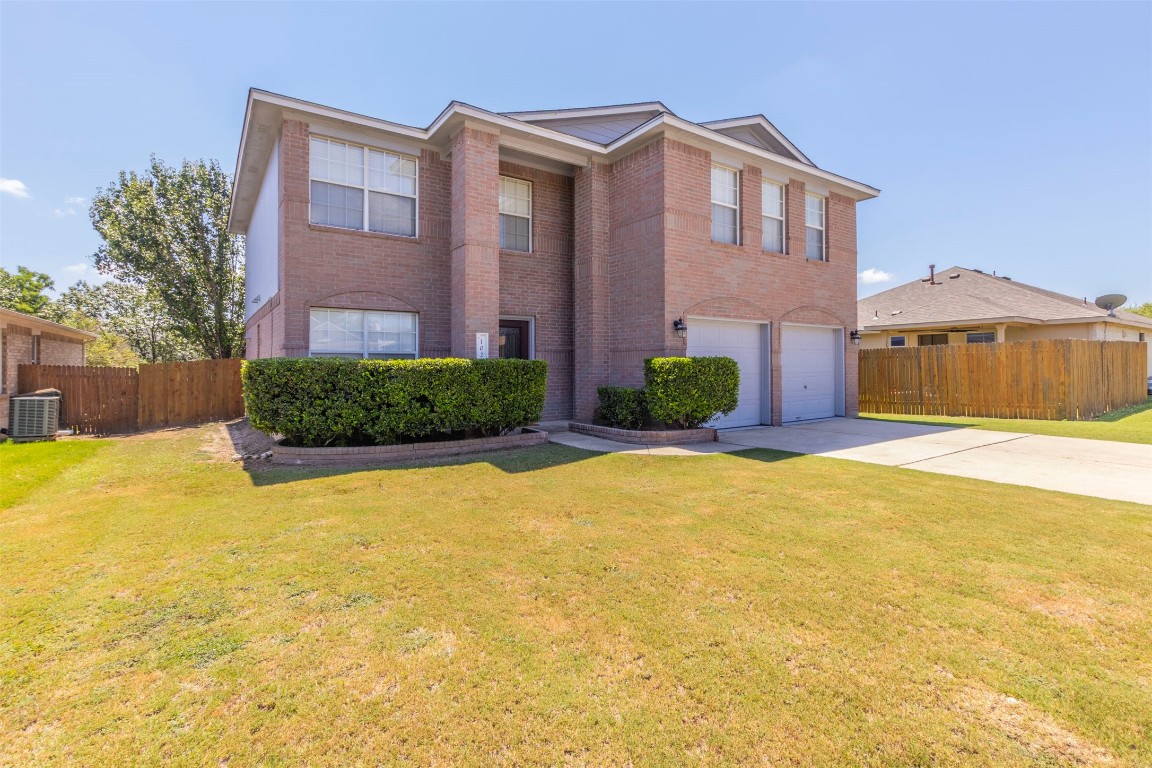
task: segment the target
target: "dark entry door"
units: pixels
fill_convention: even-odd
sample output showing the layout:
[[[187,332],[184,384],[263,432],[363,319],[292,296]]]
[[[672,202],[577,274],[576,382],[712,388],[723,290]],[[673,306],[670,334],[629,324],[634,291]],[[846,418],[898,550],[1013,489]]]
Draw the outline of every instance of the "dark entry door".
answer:
[[[510,320],[500,320],[499,354],[501,358],[512,358],[529,359],[529,341],[530,325],[528,321]]]

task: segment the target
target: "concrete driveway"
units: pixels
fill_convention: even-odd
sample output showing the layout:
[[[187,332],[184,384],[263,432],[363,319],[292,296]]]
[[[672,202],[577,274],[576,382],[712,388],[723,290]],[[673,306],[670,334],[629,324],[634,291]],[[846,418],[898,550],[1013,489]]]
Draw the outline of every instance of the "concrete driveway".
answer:
[[[1069,438],[843,418],[837,418],[780,427],[763,427],[722,431],[719,438],[722,443],[744,447],[768,448],[866,462],[1152,505],[1152,445]]]

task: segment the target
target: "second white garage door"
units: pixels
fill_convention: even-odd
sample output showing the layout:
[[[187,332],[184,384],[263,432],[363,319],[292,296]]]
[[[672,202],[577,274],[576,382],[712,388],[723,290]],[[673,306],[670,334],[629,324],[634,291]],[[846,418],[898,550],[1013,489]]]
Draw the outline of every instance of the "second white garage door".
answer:
[[[783,325],[781,329],[782,409],[782,422],[786,424],[797,421],[832,417],[836,415],[836,401],[839,388],[837,379],[839,335],[839,329],[808,326]]]
[[[764,397],[761,372],[761,328],[760,324],[694,319],[688,320],[687,352],[688,356],[725,356],[733,358],[738,363],[740,371],[740,381],[738,405],[735,411],[708,424],[712,427],[721,428],[761,425],[761,407]]]

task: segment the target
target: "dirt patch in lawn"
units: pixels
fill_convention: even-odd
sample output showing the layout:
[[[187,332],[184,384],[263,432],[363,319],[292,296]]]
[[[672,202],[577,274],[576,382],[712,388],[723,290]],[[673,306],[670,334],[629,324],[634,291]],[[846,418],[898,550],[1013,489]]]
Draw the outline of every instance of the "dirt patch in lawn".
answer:
[[[275,438],[251,427],[247,418],[220,423],[211,431],[201,450],[222,461],[233,461],[235,456],[259,456],[272,450]]]
[[[1024,747],[1036,758],[1057,761],[1060,765],[1095,766],[1115,764],[1116,758],[1106,750],[1087,742],[1060,725],[1048,715],[1038,711],[1026,702],[986,688],[969,685],[960,690],[957,702],[961,708],[1000,730],[1011,739]]]

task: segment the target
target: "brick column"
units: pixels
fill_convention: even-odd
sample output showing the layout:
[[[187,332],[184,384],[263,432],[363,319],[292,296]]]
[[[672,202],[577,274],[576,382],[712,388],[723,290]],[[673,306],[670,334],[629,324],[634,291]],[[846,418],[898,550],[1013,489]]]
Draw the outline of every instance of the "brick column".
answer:
[[[487,332],[489,337],[489,357],[497,357],[499,352],[499,151],[497,135],[466,126],[453,138],[451,164],[451,254],[451,350],[454,357],[474,358],[476,354],[476,332]]]
[[[785,194],[787,251],[788,255],[804,258],[806,254],[805,203],[805,184],[795,179],[790,179]]]
[[[574,184],[574,375],[573,419],[591,420],[597,405],[597,387],[609,384],[609,347],[610,295],[608,258],[609,250],[609,200],[608,166],[591,162],[587,168],[577,169]]]
[[[741,245],[754,259],[762,251],[762,173],[759,167],[745,165],[740,177],[741,181]]]

